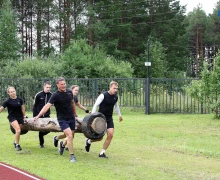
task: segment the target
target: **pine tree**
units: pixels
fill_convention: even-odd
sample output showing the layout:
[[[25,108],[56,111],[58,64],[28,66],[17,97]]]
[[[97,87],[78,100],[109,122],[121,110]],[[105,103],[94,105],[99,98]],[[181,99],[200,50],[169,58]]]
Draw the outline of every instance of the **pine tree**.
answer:
[[[17,29],[15,22],[15,17],[12,10],[11,5],[9,0],[4,0],[2,6],[0,15],[1,19],[0,24],[0,62],[1,66],[4,66],[7,62],[7,60],[18,60],[20,56],[19,52],[21,48],[21,46],[19,43],[18,37],[16,29]]]

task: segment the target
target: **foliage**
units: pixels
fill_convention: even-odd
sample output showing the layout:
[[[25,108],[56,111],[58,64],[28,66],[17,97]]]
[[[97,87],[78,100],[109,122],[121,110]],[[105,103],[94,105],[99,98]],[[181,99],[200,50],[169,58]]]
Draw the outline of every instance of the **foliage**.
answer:
[[[204,64],[204,68],[202,72],[202,76],[201,81],[197,81],[193,83],[191,88],[189,88],[189,89],[191,96],[197,98],[200,102],[204,104],[204,106],[210,106],[210,107],[214,113],[216,118],[220,119],[220,90],[219,92],[220,86],[220,57],[219,55],[215,58],[214,62],[214,66],[212,71],[210,71],[210,68],[208,63],[206,63]]]
[[[13,11],[9,0],[4,0],[1,8],[0,15],[0,63],[1,67],[5,66],[6,62],[7,64],[7,59],[19,60],[20,54],[19,50],[21,49],[21,44],[20,46],[19,40],[17,36],[17,28],[15,22],[15,16]]]
[[[49,78],[56,77],[62,75],[62,67],[60,62],[54,57],[51,56],[45,59],[39,57],[34,59],[28,58],[28,57],[23,60],[18,62],[14,62],[13,60],[8,60],[6,66],[2,68],[2,71],[0,71],[0,76],[6,78],[46,78],[44,77]]]
[[[101,48],[97,47],[93,48],[93,47],[87,44],[85,40],[74,40],[76,41],[72,41],[70,45],[61,56],[60,58],[62,62],[63,66],[63,73],[65,77],[71,78],[75,77],[80,78],[95,78],[100,77],[105,78],[127,77],[131,77],[133,71],[130,64],[126,62],[117,60],[114,57],[106,55],[106,54]]]
[[[149,67],[149,73],[151,78],[162,78],[166,76],[167,68],[166,56],[165,51],[162,45],[159,41],[155,40],[148,42],[150,43],[149,48],[150,48],[149,55],[149,59],[151,63],[151,67]],[[137,77],[142,77],[142,78],[146,77],[146,66],[144,65],[147,60],[148,62],[148,50],[145,50],[144,54],[141,54],[138,60],[137,58],[136,61],[133,62],[134,70],[135,68],[135,73]],[[147,46],[146,49],[148,48]]]

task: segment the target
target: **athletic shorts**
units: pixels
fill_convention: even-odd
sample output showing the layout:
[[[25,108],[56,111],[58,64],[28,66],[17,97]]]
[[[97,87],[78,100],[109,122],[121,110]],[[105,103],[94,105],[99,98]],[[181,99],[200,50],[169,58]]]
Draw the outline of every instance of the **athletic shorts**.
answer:
[[[73,120],[58,120],[58,122],[62,131],[63,131],[68,128],[70,128],[73,132],[75,129],[75,120],[71,119]]]
[[[112,128],[114,128],[114,123],[112,117],[106,117],[107,125],[107,129]]]
[[[17,118],[12,116],[8,116],[8,119],[10,123],[11,123],[16,120],[18,121],[18,124],[22,124],[23,126],[24,122],[24,119],[22,118]]]

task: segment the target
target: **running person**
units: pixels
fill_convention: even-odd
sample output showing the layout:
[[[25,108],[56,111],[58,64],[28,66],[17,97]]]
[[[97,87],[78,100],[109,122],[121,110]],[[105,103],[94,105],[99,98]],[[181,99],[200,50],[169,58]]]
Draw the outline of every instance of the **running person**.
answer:
[[[113,113],[113,109],[115,106],[115,109],[119,117],[119,122],[123,121],[122,114],[121,116],[120,109],[117,102],[118,100],[118,96],[116,95],[118,90],[118,83],[114,81],[113,80],[110,84],[110,88],[109,91],[107,91],[99,95],[93,107],[92,112],[93,113],[95,113],[98,106],[99,106],[99,108],[98,112],[100,112],[105,115],[107,122],[107,137],[103,145],[103,148],[98,156],[103,158],[107,158],[107,156],[105,154],[105,153],[111,142],[114,134],[114,130]],[[88,153],[90,151],[90,147],[92,142],[98,141],[102,140],[102,138],[98,140],[94,140],[86,139],[86,142],[85,149]]]
[[[69,150],[70,156],[70,162],[76,162],[76,158],[73,151],[73,140],[75,128],[75,115],[76,113],[75,108],[75,104],[73,99],[73,95],[71,91],[66,89],[66,82],[64,78],[61,77],[56,80],[56,84],[59,90],[54,93],[53,94],[48,102],[42,109],[39,114],[35,117],[35,121],[44,114],[45,114],[50,107],[54,104],[56,110],[57,118],[59,124],[61,129],[65,134],[67,138],[67,145]]]
[[[51,83],[49,81],[45,81],[44,83],[43,90],[39,92],[35,95],[33,109],[33,117],[37,116],[43,107],[49,100],[52,95],[51,91],[50,93],[51,87]],[[38,136],[39,138],[40,148],[44,148],[44,136],[48,134],[50,132],[45,132],[39,131],[39,135]],[[48,111],[39,118],[50,118],[50,109],[48,109]]]
[[[77,96],[79,91],[79,86],[77,85],[72,85],[70,88],[72,91],[74,97],[74,101],[76,105],[77,106],[81,109],[85,111],[87,113],[91,113],[88,109],[83,106],[78,100]],[[65,138],[63,142],[61,140],[59,150],[60,155],[62,155],[64,151],[64,149],[67,143],[67,138],[64,137],[66,137],[65,134],[60,134],[62,135],[55,136],[54,139],[54,146],[57,147],[58,145],[58,141],[61,139]],[[80,121],[80,118],[79,120],[77,116],[76,119],[78,121]],[[68,148],[65,149],[68,150]]]
[[[25,109],[23,104],[23,100],[21,98],[17,97],[15,88],[11,86],[7,88],[7,93],[8,93],[10,97],[5,101],[4,100],[3,104],[0,108],[0,112],[2,112],[6,107],[8,110],[8,117],[7,117],[11,126],[14,128],[15,132],[15,137],[14,146],[18,152],[19,151],[22,150],[22,149],[19,143],[20,141],[20,136],[22,125],[24,124],[24,120],[26,120],[27,116],[26,117]]]

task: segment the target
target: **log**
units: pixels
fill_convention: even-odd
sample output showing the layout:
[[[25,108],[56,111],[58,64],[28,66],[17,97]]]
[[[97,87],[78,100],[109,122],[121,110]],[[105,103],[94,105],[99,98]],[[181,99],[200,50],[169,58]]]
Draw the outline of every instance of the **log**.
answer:
[[[106,131],[106,120],[105,116],[101,113],[97,112],[90,115],[88,115],[83,118],[79,118],[79,119],[80,120],[76,121],[75,132],[78,133],[83,133],[87,138],[92,139],[99,139],[103,137],[105,135]],[[25,122],[21,130],[23,133],[20,134],[25,134],[29,131],[33,131],[52,132],[62,132],[58,123],[57,118],[40,118],[36,121],[34,121],[34,118],[27,118],[27,122]],[[11,127],[12,132],[15,133],[14,129]]]

